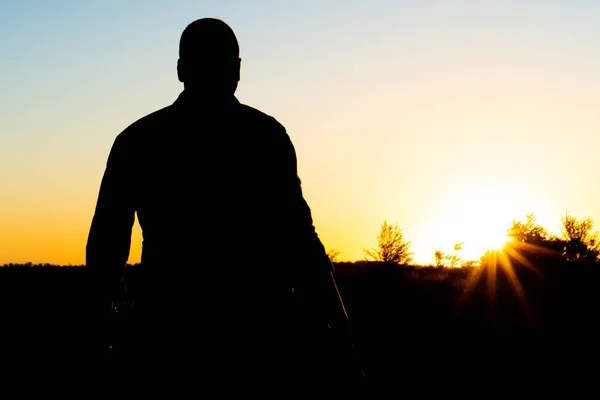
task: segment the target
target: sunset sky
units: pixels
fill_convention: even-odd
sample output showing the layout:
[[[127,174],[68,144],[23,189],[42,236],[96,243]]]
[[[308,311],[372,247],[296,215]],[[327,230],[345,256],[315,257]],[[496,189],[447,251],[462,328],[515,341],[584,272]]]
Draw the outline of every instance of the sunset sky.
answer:
[[[477,260],[486,248],[498,243],[513,219],[521,220],[533,211],[541,225],[558,234],[564,212],[600,222],[600,3],[594,0],[418,1],[343,0],[269,1],[57,1],[1,0],[0,7],[0,263],[45,262],[64,265],[85,263],[85,245],[106,160],[115,136],[137,119],[173,102],[183,88],[176,75],[179,36],[187,24],[200,17],[217,17],[232,25],[241,47],[242,77],[236,95],[240,101],[272,115],[285,126],[297,150],[299,173],[318,233],[327,249],[339,250],[341,260],[355,261],[364,258],[363,248],[373,248],[383,220],[401,226],[418,263],[431,263],[434,249],[451,250],[453,243],[464,241],[464,258]],[[139,262],[142,236],[136,223],[130,262]]]

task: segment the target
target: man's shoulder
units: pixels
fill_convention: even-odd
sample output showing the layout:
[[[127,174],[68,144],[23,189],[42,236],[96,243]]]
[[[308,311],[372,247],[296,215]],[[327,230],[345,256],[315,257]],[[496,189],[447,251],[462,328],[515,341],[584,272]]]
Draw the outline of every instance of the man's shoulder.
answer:
[[[129,138],[133,138],[141,134],[145,134],[149,131],[155,130],[171,120],[173,105],[169,105],[148,114],[136,120],[124,129],[117,137]]]
[[[262,125],[262,127],[274,130],[274,131],[285,132],[285,127],[274,117],[258,109],[248,105],[240,103],[240,108],[243,115],[249,120],[258,125]]]

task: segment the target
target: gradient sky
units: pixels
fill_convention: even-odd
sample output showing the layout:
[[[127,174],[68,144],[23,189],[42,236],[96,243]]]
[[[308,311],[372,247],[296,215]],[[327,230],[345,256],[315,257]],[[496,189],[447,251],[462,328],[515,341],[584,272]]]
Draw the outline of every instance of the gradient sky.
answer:
[[[431,1],[326,0],[286,1],[51,1],[2,0],[0,8],[0,263],[43,262],[58,264],[83,264],[85,245],[106,160],[114,138],[133,121],[173,102],[182,89],[175,73],[180,32],[195,18],[214,17],[223,19],[234,28],[241,46],[242,78],[236,94],[239,100],[276,117],[287,129],[297,151],[299,172],[318,232],[326,248],[340,251],[340,259],[354,261],[364,258],[363,248],[375,247],[377,234],[383,220],[401,226],[418,263],[430,263],[434,249],[450,250],[455,242],[464,241],[464,257],[478,259],[482,251],[503,235],[513,219],[521,220],[533,211],[542,225],[558,234],[560,219],[568,209],[575,217],[600,219],[600,2],[579,0]],[[140,261],[141,235],[136,223],[130,262]]]

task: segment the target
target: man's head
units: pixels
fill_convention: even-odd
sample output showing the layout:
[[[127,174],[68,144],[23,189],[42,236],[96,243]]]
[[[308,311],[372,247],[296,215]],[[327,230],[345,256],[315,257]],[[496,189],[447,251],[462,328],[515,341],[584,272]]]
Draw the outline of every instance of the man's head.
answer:
[[[179,58],[177,68],[179,81],[184,83],[185,90],[201,92],[208,95],[225,96],[234,95],[240,76],[241,59],[239,57],[239,46],[233,30],[223,21],[212,18],[202,18],[191,23],[186,27],[181,36],[179,48]]]

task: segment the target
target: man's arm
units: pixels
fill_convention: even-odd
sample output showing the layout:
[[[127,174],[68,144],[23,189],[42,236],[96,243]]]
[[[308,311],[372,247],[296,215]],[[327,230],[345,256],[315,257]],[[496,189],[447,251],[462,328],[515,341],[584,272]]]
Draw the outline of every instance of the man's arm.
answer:
[[[328,273],[334,270],[325,249],[316,231],[314,226],[310,208],[303,195],[301,184],[297,168],[297,159],[295,149],[285,129],[281,127],[283,131],[283,140],[281,153],[283,169],[283,177],[285,184],[285,197],[288,220],[287,224],[290,228],[290,234],[294,241],[296,249],[303,258],[310,259],[312,263],[318,265],[318,268]]]
[[[129,257],[132,229],[135,217],[135,211],[132,196],[132,176],[130,166],[131,162],[128,157],[129,151],[125,138],[121,133],[116,139],[110,152],[100,188],[96,206],[86,246],[86,266],[90,272],[94,287],[97,291],[93,295],[101,297],[94,300],[100,301],[103,307],[109,306],[114,299],[123,276],[124,268]]]
[[[303,297],[324,315],[330,324],[343,325],[347,323],[347,314],[333,275],[333,266],[315,229],[310,208],[302,194],[301,181],[298,175],[296,151],[289,137],[285,132],[284,149],[284,166],[286,185],[286,198],[289,217],[290,232],[289,236],[293,242],[291,250],[297,257],[294,267],[296,280],[300,290],[304,292]]]
[[[297,160],[294,147],[286,133],[285,148],[286,160],[284,164],[286,173],[287,199],[291,217],[291,228],[293,232],[289,235],[295,243],[291,250],[299,256],[293,266],[295,273],[295,291],[304,307],[308,320],[315,320],[331,340],[325,342],[323,351],[330,354],[330,372],[335,373],[340,377],[351,380],[364,377],[356,356],[349,320],[342,297],[333,274],[333,266],[320,239],[317,234],[314,226],[310,208],[303,196],[297,169]]]

